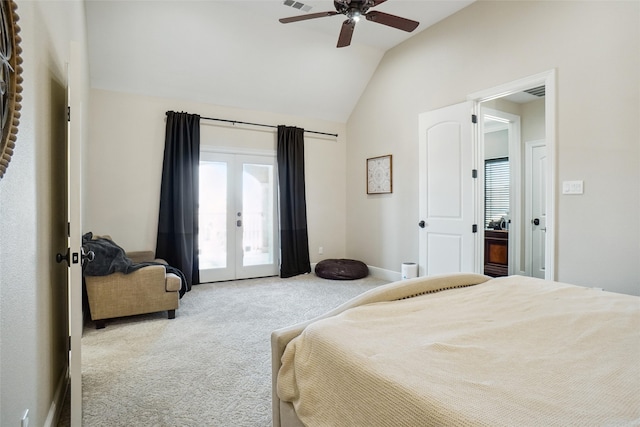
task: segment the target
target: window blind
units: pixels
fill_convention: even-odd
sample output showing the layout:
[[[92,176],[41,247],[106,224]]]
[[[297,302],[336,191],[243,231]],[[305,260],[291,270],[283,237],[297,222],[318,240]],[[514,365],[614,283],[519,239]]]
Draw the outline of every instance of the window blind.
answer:
[[[510,193],[509,182],[509,162],[508,158],[499,158],[485,161],[485,228],[489,228],[490,221],[498,221],[509,213],[509,197]]]

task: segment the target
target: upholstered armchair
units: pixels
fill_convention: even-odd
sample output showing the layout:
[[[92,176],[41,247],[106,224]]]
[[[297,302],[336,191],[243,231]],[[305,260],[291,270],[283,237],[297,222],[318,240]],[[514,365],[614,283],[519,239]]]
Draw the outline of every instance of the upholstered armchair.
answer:
[[[91,318],[95,323],[97,329],[105,328],[105,319],[157,312],[167,310],[169,319],[175,318],[175,311],[179,305],[179,293],[182,283],[178,275],[167,272],[164,265],[149,265],[127,274],[117,272],[103,276],[85,276],[85,280]],[[167,264],[163,260],[154,259],[154,253],[150,251],[142,251],[140,252],[130,252],[125,255],[135,263],[141,263],[151,261]]]

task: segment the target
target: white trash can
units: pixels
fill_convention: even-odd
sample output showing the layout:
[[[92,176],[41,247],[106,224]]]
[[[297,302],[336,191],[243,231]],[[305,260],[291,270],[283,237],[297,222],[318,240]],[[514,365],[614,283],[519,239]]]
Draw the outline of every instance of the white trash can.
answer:
[[[406,263],[402,263],[401,269],[402,279],[409,279],[417,277],[418,270],[418,266],[416,263],[412,262],[404,262]]]

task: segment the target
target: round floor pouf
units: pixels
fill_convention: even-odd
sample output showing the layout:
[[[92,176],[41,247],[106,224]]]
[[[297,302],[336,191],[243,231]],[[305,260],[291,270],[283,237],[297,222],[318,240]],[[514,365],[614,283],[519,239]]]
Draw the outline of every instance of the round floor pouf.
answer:
[[[368,276],[368,268],[366,264],[358,260],[344,259],[326,259],[316,264],[315,270],[315,274],[321,278],[337,280],[350,280],[359,279]]]

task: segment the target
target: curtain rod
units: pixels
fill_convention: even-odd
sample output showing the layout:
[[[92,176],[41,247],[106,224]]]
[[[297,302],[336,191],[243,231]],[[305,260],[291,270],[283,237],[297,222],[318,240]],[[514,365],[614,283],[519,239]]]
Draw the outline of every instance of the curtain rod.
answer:
[[[231,123],[235,125],[236,124],[242,124],[256,126],[264,127],[273,128],[277,129],[277,126],[264,124],[255,123],[240,121],[223,119],[206,117],[201,117],[201,119],[208,120],[218,121]],[[323,135],[332,136],[337,138],[339,134],[335,134],[323,132],[309,130],[305,130],[305,132],[310,133]]]
[[[208,120],[225,122],[235,124],[242,124],[256,126],[264,127],[273,128],[277,129],[277,126],[264,124],[255,123],[240,121],[224,119],[205,117],[200,116],[200,119]],[[323,135],[332,136],[337,138],[338,134],[307,130],[304,130],[304,132]]]

